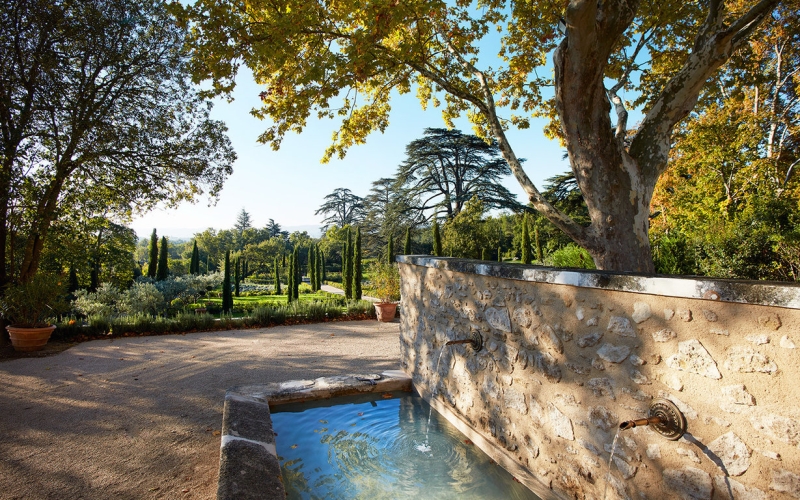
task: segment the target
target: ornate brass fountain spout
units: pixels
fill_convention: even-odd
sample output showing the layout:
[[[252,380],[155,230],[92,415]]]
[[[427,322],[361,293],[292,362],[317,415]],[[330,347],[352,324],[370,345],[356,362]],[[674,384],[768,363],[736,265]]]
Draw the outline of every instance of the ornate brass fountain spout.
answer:
[[[634,428],[638,426],[649,426],[654,430],[668,439],[673,440],[677,440],[681,438],[686,431],[687,426],[686,419],[677,406],[670,401],[665,399],[655,399],[650,405],[647,418],[625,421],[619,424],[620,431]]]

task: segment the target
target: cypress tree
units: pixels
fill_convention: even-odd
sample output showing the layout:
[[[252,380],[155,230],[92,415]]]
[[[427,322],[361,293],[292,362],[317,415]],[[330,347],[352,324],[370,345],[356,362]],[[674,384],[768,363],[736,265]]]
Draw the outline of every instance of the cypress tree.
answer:
[[[541,244],[540,242],[538,226],[534,225],[535,246],[536,248],[536,256],[538,263],[541,263],[543,258]]]
[[[235,261],[234,272],[234,276],[235,296],[238,297],[240,296],[240,281],[241,277],[240,266],[241,266],[240,261],[240,256],[237,256]]]
[[[199,252],[196,239],[193,244],[193,248],[191,257],[190,262],[190,266],[189,273],[195,275],[200,274]]]
[[[346,232],[346,238],[344,254],[345,255],[343,263],[343,285],[345,293],[345,297],[348,299],[352,299],[352,270],[353,268],[351,260],[352,252],[352,241],[350,229],[349,227]]]
[[[486,248],[484,247],[482,247],[481,252],[481,260],[488,260],[488,252]]]
[[[290,302],[294,300],[294,278],[295,274],[294,269],[294,252],[289,257],[289,267],[286,273],[287,277],[286,280],[286,290],[287,302]]]
[[[224,268],[224,275],[222,287],[222,309],[224,314],[231,314],[233,307],[233,300],[231,286],[230,252],[229,250],[226,250]]]
[[[500,246],[498,246],[497,251],[497,260],[498,262],[502,262],[502,251]]]
[[[149,253],[149,257],[148,276],[151,278],[156,278],[158,258],[158,239],[155,227],[150,237]]]
[[[326,279],[325,258],[324,252],[321,252],[320,257],[320,261],[321,279],[322,277],[321,282],[324,282]]]
[[[280,278],[279,261],[277,257],[274,260],[274,279],[275,295],[282,295]]]
[[[69,270],[68,285],[68,290],[71,295],[80,288],[78,280],[76,271],[74,266],[70,266]]]
[[[320,264],[321,255],[320,250],[318,245],[314,245],[315,250],[314,251],[315,258],[314,259],[314,266],[315,286],[315,290],[318,291],[321,289],[321,279]]]
[[[362,296],[362,266],[361,243],[361,234],[360,227],[357,228],[354,252],[354,293],[353,295],[356,300],[361,300]]]
[[[389,265],[393,264],[394,260],[394,254],[393,237],[391,234],[388,239],[386,257]]]
[[[442,255],[442,246],[440,232],[439,228],[438,221],[434,220],[433,227],[433,255],[438,257]]]
[[[169,273],[168,264],[168,246],[166,237],[162,237],[160,244],[158,261],[157,268],[156,279],[160,281],[167,279]]]
[[[411,236],[410,227],[406,229],[405,243],[404,246],[404,254],[406,255],[410,255],[411,253]]]
[[[300,266],[300,262],[299,247],[295,247],[293,254],[294,268],[295,275],[293,282],[293,297],[295,300],[299,300],[299,286],[302,278],[302,274]]]
[[[316,259],[315,250],[315,246],[312,244],[309,248],[307,265],[308,271],[311,287],[313,292],[317,292],[316,285],[316,270],[315,257]]]
[[[529,231],[528,226],[528,221],[527,214],[523,215],[522,228],[522,247],[521,251],[522,257],[522,263],[527,265],[531,264],[531,244]]]
[[[100,285],[99,274],[99,266],[94,258],[90,263],[90,279],[89,292],[96,292]]]

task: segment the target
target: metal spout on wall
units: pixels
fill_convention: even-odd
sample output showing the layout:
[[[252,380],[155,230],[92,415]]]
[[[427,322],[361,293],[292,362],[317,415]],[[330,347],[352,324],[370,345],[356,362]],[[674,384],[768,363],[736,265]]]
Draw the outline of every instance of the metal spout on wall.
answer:
[[[467,339],[454,340],[446,342],[445,346],[455,345],[462,344],[469,344],[475,352],[480,351],[483,346],[483,340],[481,336],[478,332],[472,332],[471,337]]]
[[[625,421],[620,423],[619,430],[626,430],[641,426],[649,426],[658,433],[670,440],[677,440],[685,434],[687,425],[685,417],[675,404],[668,400],[664,399],[656,399],[650,405],[647,418]]]

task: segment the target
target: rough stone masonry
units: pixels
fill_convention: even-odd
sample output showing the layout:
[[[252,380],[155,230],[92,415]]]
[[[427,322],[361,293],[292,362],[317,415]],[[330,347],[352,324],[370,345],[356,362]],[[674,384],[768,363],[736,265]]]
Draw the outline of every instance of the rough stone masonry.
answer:
[[[601,498],[608,482],[608,499],[783,499],[800,498],[800,309],[800,288],[793,285],[622,275],[592,271],[583,272],[407,255],[399,258],[402,281],[401,351],[403,367],[425,398],[441,401],[481,435],[503,449],[558,498]],[[652,398],[667,398],[676,404],[688,420],[688,433],[678,441],[669,441],[645,426],[620,433],[609,477],[605,471],[619,422],[645,416]],[[445,341],[468,338],[472,332],[480,332],[485,347],[476,353],[467,345],[444,346]]]

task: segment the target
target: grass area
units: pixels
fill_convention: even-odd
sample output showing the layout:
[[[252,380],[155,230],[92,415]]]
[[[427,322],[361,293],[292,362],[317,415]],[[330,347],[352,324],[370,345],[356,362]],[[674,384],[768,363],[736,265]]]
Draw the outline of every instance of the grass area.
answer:
[[[241,306],[257,307],[261,305],[280,303],[287,303],[287,295],[283,295],[243,296],[237,297],[233,297],[234,303],[234,307]],[[302,302],[321,301],[332,300],[331,294],[324,292],[318,293],[300,294],[298,299]],[[222,298],[205,298],[203,303],[213,303],[221,307]],[[202,303],[193,305],[190,307],[203,307]]]

